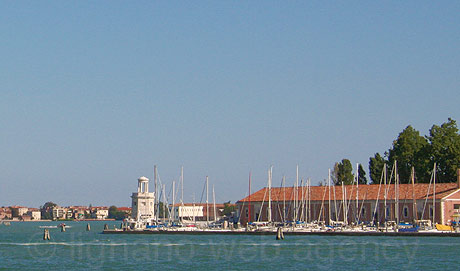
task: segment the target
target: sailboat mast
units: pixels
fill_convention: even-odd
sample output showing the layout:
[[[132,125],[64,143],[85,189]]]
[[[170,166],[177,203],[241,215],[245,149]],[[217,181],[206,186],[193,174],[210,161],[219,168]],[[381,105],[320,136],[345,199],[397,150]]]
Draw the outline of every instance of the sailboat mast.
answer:
[[[299,173],[298,168],[298,164],[296,167],[296,178],[294,196],[294,203],[295,213],[294,211],[295,216],[294,221],[297,221],[298,211],[298,189]]]
[[[184,181],[183,166],[181,168],[181,203],[183,206],[184,200],[183,202],[184,198]]]
[[[359,223],[359,163],[357,163],[356,166],[356,221],[358,225]]]
[[[159,203],[158,193],[157,182],[157,167],[158,166],[154,165],[154,213],[156,222],[158,225],[158,221],[159,211],[157,214],[157,207]]]
[[[286,222],[286,199],[285,182],[285,176],[283,176],[282,184],[283,188],[283,222]]]
[[[384,164],[384,172],[383,170],[384,178],[384,216],[385,220],[384,220],[386,224],[387,218],[387,204],[386,199],[387,201],[387,185],[386,168],[386,164]]]
[[[411,174],[412,189],[413,207],[413,216],[412,214],[414,221],[413,220],[414,226],[418,217],[416,204],[415,193],[415,172],[414,167],[412,167]]]
[[[174,224],[175,218],[175,181],[173,181],[172,186],[172,218]]]
[[[166,191],[165,186],[165,185],[164,183],[162,189],[163,193],[162,191],[163,199],[163,218],[164,220],[162,221],[166,221],[166,210],[167,204],[165,192]],[[168,216],[169,218],[169,215]]]
[[[329,168],[328,173],[328,189],[329,187],[328,196],[328,209],[329,225],[333,224],[331,222],[332,219],[331,216],[331,173]]]
[[[436,208],[435,204],[436,190],[436,161],[434,164],[433,173],[434,171],[433,182],[433,219],[432,217],[433,223],[432,221],[433,228],[435,225],[435,212]]]
[[[271,200],[271,189],[272,171],[272,166],[271,166],[268,172],[268,222],[271,222],[272,220]]]
[[[343,212],[344,224],[347,225],[348,223],[347,215],[347,211],[346,194],[346,189],[344,185],[344,182],[342,180],[342,194],[343,200],[342,198],[343,206]]]
[[[398,187],[399,182],[399,178],[397,168],[397,162],[395,159],[395,219],[397,226],[399,223],[399,185]]]
[[[248,224],[251,220],[251,171],[249,174],[249,191],[248,196],[249,194],[248,199]]]
[[[208,176],[206,176],[206,212],[207,226],[209,223],[209,213],[208,198]]]
[[[216,206],[215,196],[214,183],[212,187],[213,191],[213,207],[214,221],[217,221],[217,217]]]
[[[312,218],[311,213],[311,179],[308,179],[308,192],[309,190],[308,195],[308,215],[310,222],[311,220],[311,216]]]

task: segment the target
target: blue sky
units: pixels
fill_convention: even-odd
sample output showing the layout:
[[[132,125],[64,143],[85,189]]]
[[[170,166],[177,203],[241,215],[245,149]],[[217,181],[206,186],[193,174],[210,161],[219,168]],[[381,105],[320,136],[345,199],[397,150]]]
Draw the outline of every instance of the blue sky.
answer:
[[[206,174],[215,186],[217,201],[236,201],[246,195],[249,170],[253,176],[253,191],[266,185],[268,166],[273,165],[273,183],[279,186],[283,174],[293,184],[297,164],[304,179],[311,178],[313,183],[323,180],[334,163],[344,158],[368,167],[368,159],[376,152],[384,152],[401,131],[409,124],[425,135],[433,124],[441,124],[451,117],[460,122],[460,3],[456,1],[383,1],[379,3],[347,1],[330,2],[318,1],[207,1],[169,2],[139,1],[135,3],[120,1],[31,2],[1,1],[0,6],[0,205],[16,204],[38,206],[50,200],[62,205],[81,204],[128,206],[139,176],[153,177],[153,164],[158,165],[160,175],[168,190],[172,181],[179,179],[180,165],[184,165],[186,202],[200,199]]]

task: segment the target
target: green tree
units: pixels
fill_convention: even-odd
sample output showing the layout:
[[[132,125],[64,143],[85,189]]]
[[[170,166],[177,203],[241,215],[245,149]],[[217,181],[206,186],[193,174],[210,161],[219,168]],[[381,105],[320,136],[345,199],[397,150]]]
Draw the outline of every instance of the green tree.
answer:
[[[362,164],[359,164],[358,169],[358,183],[361,184],[367,184],[367,180],[366,173],[363,168]]]
[[[229,216],[236,210],[236,206],[230,203],[230,201],[226,202],[225,201],[224,206],[223,215],[225,216]]]
[[[52,202],[46,202],[40,209],[41,214],[41,218],[43,219],[50,220],[53,218],[52,213],[52,209],[58,205]]]
[[[353,183],[354,177],[352,171],[353,170],[351,162],[347,159],[343,159],[338,165],[337,179],[335,184],[337,185],[341,185],[342,183],[346,185],[351,184]]]
[[[388,159],[390,164],[393,165],[396,160],[400,183],[409,183],[410,181],[412,167],[414,167],[418,177],[418,180],[425,182],[429,181],[428,169],[429,161],[429,144],[426,138],[420,135],[419,131],[415,130],[412,126],[409,125],[399,134],[397,139],[393,143],[392,147],[389,151]]]
[[[114,219],[117,220],[122,220],[126,218],[127,216],[127,214],[125,212],[121,211],[119,211],[117,207],[112,205],[112,206],[109,207],[109,213],[108,218]]]
[[[442,124],[441,126],[433,125],[429,132],[429,136],[427,137],[430,142],[431,163],[436,162],[437,168],[437,180],[441,182],[452,182],[456,181],[456,171],[460,166],[460,137],[457,126],[456,121],[450,118],[449,118],[447,122]]]
[[[379,153],[375,153],[374,157],[371,157],[369,161],[369,171],[371,182],[371,183],[375,184],[379,184],[380,182],[381,176],[383,169],[384,165],[388,163],[384,157],[382,157]]]
[[[108,212],[109,212],[108,217],[109,218],[115,218],[118,212],[118,211],[117,207],[112,205],[111,207],[110,205]]]
[[[337,161],[334,165],[332,170],[331,171],[331,182],[336,185],[338,182],[339,163]]]

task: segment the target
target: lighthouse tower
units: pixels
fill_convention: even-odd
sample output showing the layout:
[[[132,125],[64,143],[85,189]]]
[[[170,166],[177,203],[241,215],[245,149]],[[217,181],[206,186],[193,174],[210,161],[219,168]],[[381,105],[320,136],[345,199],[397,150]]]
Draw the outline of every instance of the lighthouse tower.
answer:
[[[148,223],[150,221],[155,218],[155,212],[154,201],[155,197],[154,192],[150,193],[148,189],[149,183],[149,179],[145,177],[140,177],[138,180],[138,188],[137,192],[133,193],[131,197],[132,199],[132,213],[131,218],[136,221],[140,222],[140,221]]]

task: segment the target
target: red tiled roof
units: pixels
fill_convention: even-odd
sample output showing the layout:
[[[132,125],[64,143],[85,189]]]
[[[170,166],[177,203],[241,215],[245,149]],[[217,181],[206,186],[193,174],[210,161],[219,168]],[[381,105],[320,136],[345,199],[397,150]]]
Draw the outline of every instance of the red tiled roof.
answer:
[[[433,184],[428,192],[429,184],[424,183],[414,184],[414,190],[412,184],[399,184],[399,200],[412,199],[414,193],[415,199],[425,199],[428,193],[428,199],[433,198]],[[358,190],[358,198],[361,200],[365,199],[368,200],[384,200],[385,190],[384,185],[373,184],[371,185],[359,185]],[[271,197],[272,201],[290,201],[294,200],[294,187],[275,187],[271,189]],[[329,191],[327,186],[310,186],[310,200],[317,201],[328,200]],[[436,185],[436,199],[440,199],[457,190],[457,183],[440,183]],[[268,201],[268,188],[266,187],[250,195],[251,202],[264,201]],[[343,196],[342,191],[342,186],[331,186],[331,199],[342,200]],[[346,195],[346,199],[356,199],[356,186],[349,185],[345,185]],[[387,199],[395,199],[395,184],[386,185],[387,189]],[[299,187],[297,191],[297,200],[307,197],[307,187]],[[249,202],[249,197],[245,197],[238,202]],[[335,189],[335,198],[334,195],[334,187]]]

